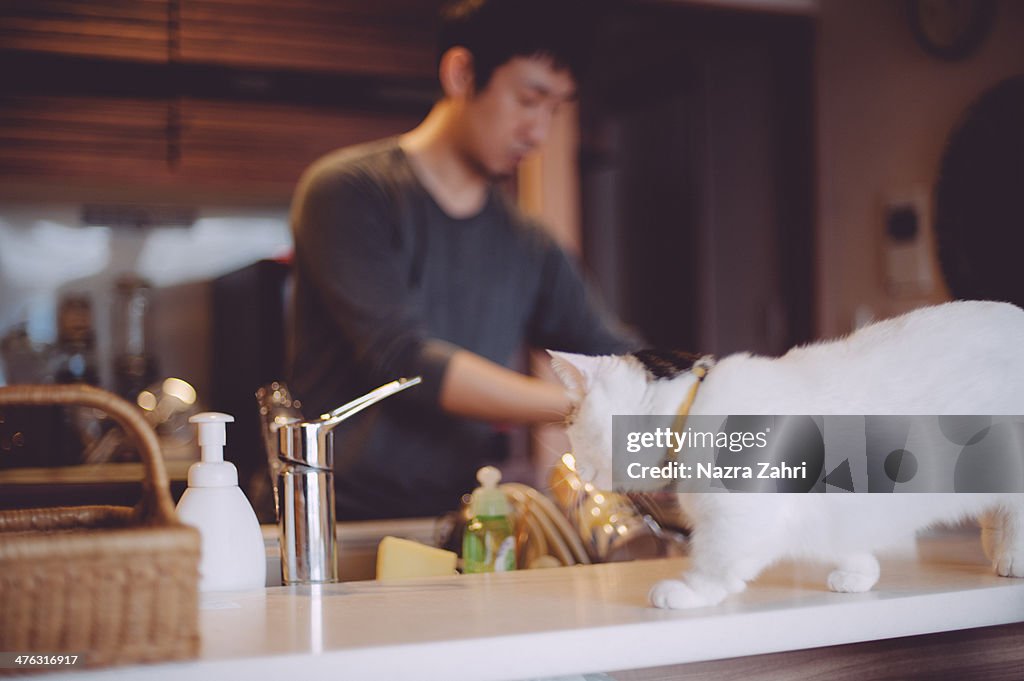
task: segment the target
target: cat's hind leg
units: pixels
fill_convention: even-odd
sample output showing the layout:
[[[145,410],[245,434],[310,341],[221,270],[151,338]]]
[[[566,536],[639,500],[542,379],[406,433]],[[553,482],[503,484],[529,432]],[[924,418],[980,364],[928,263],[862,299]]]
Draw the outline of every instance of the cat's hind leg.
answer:
[[[992,547],[992,553],[991,558],[997,573],[1002,576],[1019,578],[1024,577],[1024,494],[1019,494],[1019,498],[1007,503],[994,517],[996,521],[996,529],[992,531],[989,541]],[[983,544],[985,539],[983,534]]]
[[[841,558],[835,570],[830,573],[827,580],[828,586],[832,591],[848,593],[866,592],[876,584],[880,575],[880,568],[877,560],[871,553],[859,553],[845,556]]]
[[[1003,521],[1002,514],[998,511],[989,511],[979,517],[979,523],[981,530],[981,539],[982,547],[986,557],[995,565],[996,555],[1002,551],[1003,541]]]

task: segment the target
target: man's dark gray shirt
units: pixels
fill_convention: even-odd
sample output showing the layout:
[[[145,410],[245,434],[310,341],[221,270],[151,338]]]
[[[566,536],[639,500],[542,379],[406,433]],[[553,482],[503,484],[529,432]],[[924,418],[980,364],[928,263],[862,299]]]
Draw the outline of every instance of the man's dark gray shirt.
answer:
[[[597,306],[570,260],[543,230],[528,220],[496,189],[491,189],[480,213],[462,220],[449,217],[422,186],[395,138],[334,152],[314,164],[299,183],[293,205],[292,224],[295,245],[294,330],[291,346],[291,385],[307,416],[320,414],[395,378],[421,375],[424,383],[353,417],[335,430],[334,443],[338,514],[345,518],[429,516],[456,508],[463,494],[473,489],[476,468],[505,456],[505,440],[494,426],[447,415],[439,407],[439,390],[450,356],[461,347],[507,367],[517,360],[523,345],[590,354],[610,354],[635,349],[635,342]]]

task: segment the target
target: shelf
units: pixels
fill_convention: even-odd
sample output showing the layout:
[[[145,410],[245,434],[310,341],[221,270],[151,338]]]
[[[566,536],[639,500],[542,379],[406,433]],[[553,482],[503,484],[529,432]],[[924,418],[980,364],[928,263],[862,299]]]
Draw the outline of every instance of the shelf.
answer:
[[[109,484],[132,483],[140,482],[144,477],[143,465],[139,462],[123,462],[121,463],[93,464],[53,467],[28,467],[0,470],[0,485],[40,485],[91,484],[96,483]],[[188,468],[194,461],[165,461],[164,465],[170,481],[182,481],[187,479]]]

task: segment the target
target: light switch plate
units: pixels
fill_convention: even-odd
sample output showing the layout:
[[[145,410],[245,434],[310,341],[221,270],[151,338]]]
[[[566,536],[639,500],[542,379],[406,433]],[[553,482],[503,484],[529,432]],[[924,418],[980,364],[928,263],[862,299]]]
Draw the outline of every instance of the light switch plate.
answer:
[[[882,244],[885,287],[891,296],[901,298],[928,295],[935,287],[933,237],[930,199],[925,191],[916,191],[892,197],[885,202],[882,226],[883,230]]]

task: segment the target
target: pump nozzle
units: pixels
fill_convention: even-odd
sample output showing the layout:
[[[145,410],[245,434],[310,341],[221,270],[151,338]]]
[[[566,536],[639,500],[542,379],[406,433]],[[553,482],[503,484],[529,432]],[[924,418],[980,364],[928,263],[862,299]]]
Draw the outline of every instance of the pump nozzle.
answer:
[[[483,488],[488,489],[495,489],[502,476],[500,470],[493,466],[486,466],[481,468],[477,471],[476,478]]]
[[[206,487],[237,486],[237,470],[233,464],[224,461],[223,448],[226,443],[226,431],[225,424],[234,421],[233,415],[215,412],[203,412],[190,417],[189,422],[198,424],[198,443],[201,449],[201,462],[191,465],[188,475],[189,486]]]
[[[486,466],[479,469],[476,476],[481,486],[474,491],[471,497],[471,510],[474,516],[507,516],[511,512],[503,491],[498,488],[502,475],[500,470],[493,466]]]
[[[223,462],[223,448],[226,443],[226,429],[224,424],[235,421],[232,415],[215,412],[203,412],[189,418],[189,422],[198,424],[198,443],[201,448],[201,459],[206,462]]]

